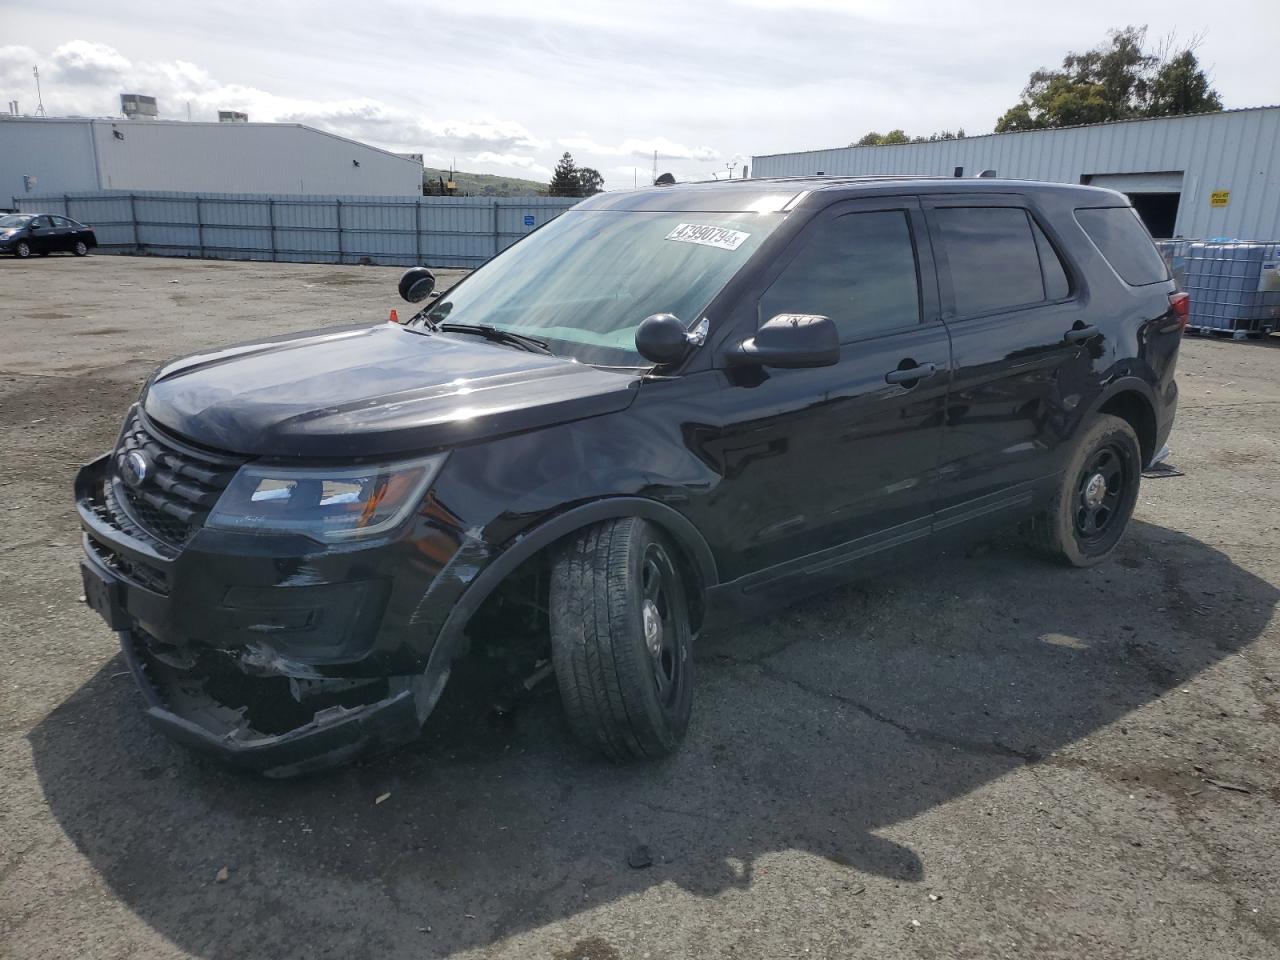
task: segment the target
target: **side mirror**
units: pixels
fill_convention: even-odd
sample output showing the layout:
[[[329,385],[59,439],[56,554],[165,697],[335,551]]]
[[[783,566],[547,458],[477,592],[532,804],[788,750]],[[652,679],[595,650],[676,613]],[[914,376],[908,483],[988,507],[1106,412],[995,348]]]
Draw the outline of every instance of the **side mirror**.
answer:
[[[417,303],[426,299],[433,291],[436,281],[433,273],[425,267],[413,267],[406,271],[400,279],[398,287],[400,297],[410,303]]]
[[[678,362],[686,355],[690,345],[689,332],[683,322],[669,312],[646,317],[636,329],[634,338],[637,352],[646,359],[658,365],[666,365]]]
[[[779,314],[762,325],[754,336],[743,341],[728,352],[730,362],[741,365],[759,365],[780,368],[801,368],[827,366],[837,363],[840,357],[839,337],[835,324],[825,315]]]

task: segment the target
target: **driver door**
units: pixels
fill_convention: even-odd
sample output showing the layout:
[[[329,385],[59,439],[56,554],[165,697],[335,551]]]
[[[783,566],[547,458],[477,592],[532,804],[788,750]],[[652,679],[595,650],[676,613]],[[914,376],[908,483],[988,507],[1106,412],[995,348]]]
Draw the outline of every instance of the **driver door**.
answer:
[[[32,252],[38,254],[51,252],[56,239],[51,219],[47,216],[38,216],[32,220],[28,232],[29,242]]]
[[[842,343],[837,365],[803,370],[721,365],[724,428],[720,443],[724,479],[716,494],[724,524],[716,540],[729,546],[720,562],[725,580],[741,578],[744,591],[799,579],[817,587],[827,574],[843,577],[854,564],[929,536],[950,369],[950,340],[940,317],[935,273],[922,211],[914,198],[893,197],[841,202],[817,215],[790,244],[743,307],[731,342],[751,335],[759,324],[779,313],[822,314],[834,320]],[[919,377],[903,378],[900,370],[919,368]]]

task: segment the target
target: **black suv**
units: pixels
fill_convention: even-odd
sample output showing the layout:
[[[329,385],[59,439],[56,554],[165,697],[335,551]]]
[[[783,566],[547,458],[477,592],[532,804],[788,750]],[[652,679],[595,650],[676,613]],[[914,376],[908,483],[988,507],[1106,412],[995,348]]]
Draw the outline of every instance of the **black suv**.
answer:
[[[481,615],[499,603],[530,610],[539,620],[570,722],[582,739],[612,758],[656,757],[678,746],[691,716],[691,644],[699,632],[792,600],[906,552],[1018,522],[1035,547],[1075,567],[1097,563],[1114,550],[1135,505],[1141,472],[1166,442],[1176,407],[1175,363],[1187,305],[1126,198],[1103,189],[988,179],[816,179],[700,184],[596,195],[532,234],[440,296],[423,267],[405,274],[400,293],[426,306],[409,323],[322,329],[194,355],[158,369],[129,413],[115,450],[81,469],[75,489],[83,527],[85,596],[113,627],[154,722],[178,739],[275,776],[304,772],[416,737]]]

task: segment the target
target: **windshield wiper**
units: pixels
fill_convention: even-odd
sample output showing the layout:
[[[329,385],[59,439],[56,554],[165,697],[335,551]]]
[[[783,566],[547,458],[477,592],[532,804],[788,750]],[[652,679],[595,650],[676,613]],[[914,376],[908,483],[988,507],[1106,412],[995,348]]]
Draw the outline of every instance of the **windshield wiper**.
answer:
[[[499,328],[491,325],[442,322],[435,323],[431,329],[444,332],[452,332],[476,334],[490,341],[512,345],[531,352],[549,355],[554,355],[545,341]]]

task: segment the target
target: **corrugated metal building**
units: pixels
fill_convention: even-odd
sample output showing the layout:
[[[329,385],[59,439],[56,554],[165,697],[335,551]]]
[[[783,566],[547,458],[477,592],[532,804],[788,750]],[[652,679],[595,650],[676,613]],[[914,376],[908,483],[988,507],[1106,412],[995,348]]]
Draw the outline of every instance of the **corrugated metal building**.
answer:
[[[1001,177],[1090,184],[1119,190],[1129,195],[1155,237],[1222,238],[1280,241],[1280,107],[1261,107],[1190,116],[1128,121],[1049,130],[973,136],[960,140],[882,146],[852,147],[753,157],[751,171],[755,177],[834,175],[915,174],[950,177],[959,166],[967,177],[991,168]]]
[[[157,120],[0,118],[0,207],[13,206],[13,198],[29,193],[45,194],[103,190],[128,190],[325,195],[421,196],[422,165],[387,151],[298,124],[177,122]]]

